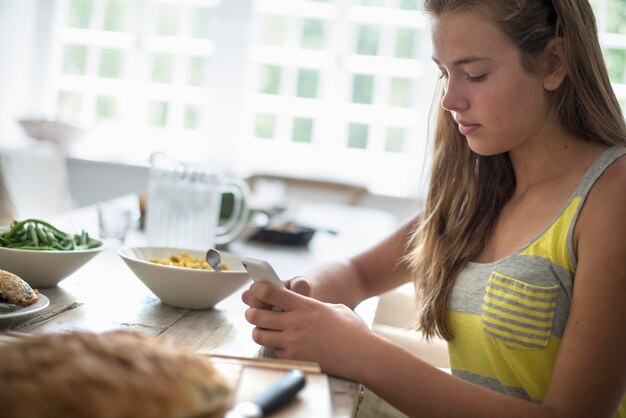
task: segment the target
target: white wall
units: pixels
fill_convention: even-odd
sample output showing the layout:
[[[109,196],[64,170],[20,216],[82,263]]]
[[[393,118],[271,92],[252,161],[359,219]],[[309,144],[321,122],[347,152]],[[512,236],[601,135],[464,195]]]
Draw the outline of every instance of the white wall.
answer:
[[[44,104],[34,98],[41,97],[40,93],[46,84],[45,73],[40,69],[47,68],[50,48],[46,45],[50,38],[51,26],[55,15],[56,5],[56,0],[0,0],[0,145],[16,142],[23,134],[16,120],[21,117],[36,114],[41,114]]]

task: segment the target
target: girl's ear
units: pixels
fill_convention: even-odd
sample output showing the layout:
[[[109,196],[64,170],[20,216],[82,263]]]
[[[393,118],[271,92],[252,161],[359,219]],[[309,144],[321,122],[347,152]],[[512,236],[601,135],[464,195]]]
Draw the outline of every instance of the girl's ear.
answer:
[[[553,91],[559,88],[563,82],[567,74],[567,68],[565,62],[563,39],[560,37],[555,37],[549,41],[544,50],[544,70],[545,68],[543,84],[544,89],[548,91]]]

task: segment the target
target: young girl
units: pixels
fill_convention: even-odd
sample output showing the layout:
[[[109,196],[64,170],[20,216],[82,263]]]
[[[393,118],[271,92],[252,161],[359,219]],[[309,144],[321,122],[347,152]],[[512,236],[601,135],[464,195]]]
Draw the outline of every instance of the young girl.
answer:
[[[252,336],[257,343],[274,348],[279,357],[317,361],[325,372],[359,381],[410,416],[445,417],[626,417],[626,156],[626,128],[604,66],[592,10],[587,0],[426,0],[425,9],[433,18],[433,60],[442,72],[443,88],[434,141],[434,155],[429,194],[422,214],[376,247],[341,264],[326,267],[309,279],[297,278],[287,282],[292,291],[255,283],[243,295],[247,320],[256,326]],[[366,298],[380,293],[413,278],[421,305],[417,327],[428,337],[443,336],[449,343],[452,376],[429,365],[373,333],[349,310]],[[283,311],[266,309],[273,304]]]

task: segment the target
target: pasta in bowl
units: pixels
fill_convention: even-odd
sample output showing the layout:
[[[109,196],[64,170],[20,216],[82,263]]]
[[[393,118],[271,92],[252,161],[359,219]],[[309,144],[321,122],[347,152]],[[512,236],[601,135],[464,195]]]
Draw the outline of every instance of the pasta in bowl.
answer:
[[[209,309],[214,307],[217,303],[231,295],[249,281],[249,276],[237,255],[222,251],[222,262],[225,269],[218,272],[203,267],[204,253],[198,250],[168,247],[123,247],[117,252],[135,275],[164,303],[175,307],[191,309]]]

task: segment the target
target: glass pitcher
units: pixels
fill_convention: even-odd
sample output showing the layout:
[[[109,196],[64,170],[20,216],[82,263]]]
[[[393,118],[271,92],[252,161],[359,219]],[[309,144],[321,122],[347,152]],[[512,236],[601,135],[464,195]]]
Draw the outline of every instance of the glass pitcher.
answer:
[[[192,168],[161,153],[155,153],[150,158],[151,165],[148,186],[145,230],[148,245],[204,250],[229,243],[241,233],[248,219],[248,208],[246,203],[249,193],[249,189],[246,183],[238,179],[225,179],[220,175],[204,169]],[[223,194],[232,194],[233,200],[232,210],[226,220],[220,220]]]

